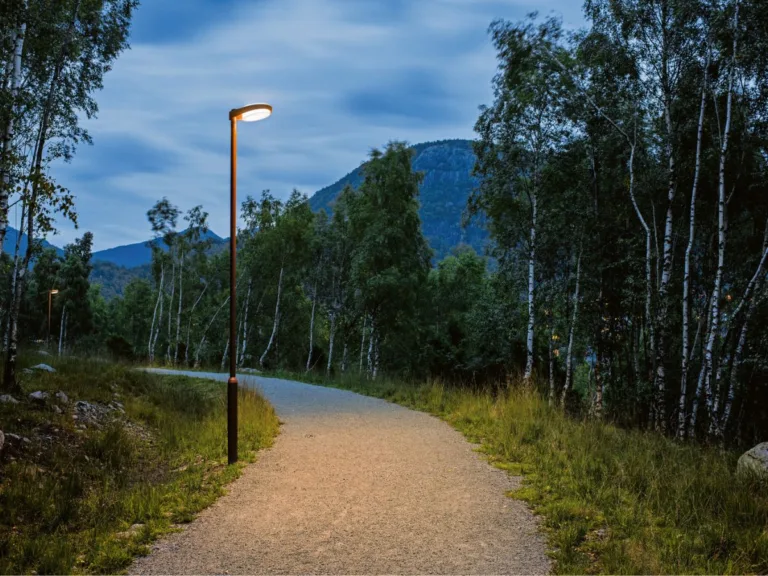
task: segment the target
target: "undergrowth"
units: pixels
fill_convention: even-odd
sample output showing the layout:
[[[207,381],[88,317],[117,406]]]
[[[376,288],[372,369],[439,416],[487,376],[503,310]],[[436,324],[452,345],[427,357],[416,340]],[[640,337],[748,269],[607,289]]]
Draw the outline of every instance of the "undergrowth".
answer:
[[[768,572],[768,488],[754,480],[738,479],[735,474],[737,454],[695,444],[682,444],[653,433],[621,429],[608,423],[573,419],[552,408],[535,392],[514,388],[497,393],[473,391],[434,383],[415,385],[384,379],[371,382],[353,376],[332,381],[305,374],[292,377],[371,395],[439,416],[464,433],[467,438],[482,445],[481,450],[493,464],[523,478],[522,487],[509,495],[527,502],[542,519],[556,573],[623,574],[764,574]],[[290,374],[273,374],[288,378]]]
[[[19,404],[0,404],[0,429],[31,440],[14,448],[7,444],[0,456],[0,573],[114,573],[127,567],[136,555],[148,552],[147,545],[160,535],[177,529],[223,493],[224,486],[238,476],[243,464],[226,465],[226,424],[225,385],[219,382],[176,376],[162,376],[131,370],[127,367],[76,359],[46,360],[56,368],[56,373],[38,372],[23,376],[24,396],[16,394]],[[243,462],[252,461],[257,450],[271,444],[279,425],[273,410],[256,392],[241,390],[239,400],[240,455]],[[79,400],[98,403],[121,402],[126,412],[114,421],[80,429],[72,416],[72,404]],[[43,405],[27,401],[27,394],[37,390],[66,393],[70,404],[65,406],[51,398]],[[54,404],[63,408],[61,415],[55,412]]]

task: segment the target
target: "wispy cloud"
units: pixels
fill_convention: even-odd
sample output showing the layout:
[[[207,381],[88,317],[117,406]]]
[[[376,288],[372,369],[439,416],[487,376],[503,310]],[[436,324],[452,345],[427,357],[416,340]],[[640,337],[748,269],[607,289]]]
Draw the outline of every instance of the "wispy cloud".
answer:
[[[256,195],[267,188],[284,198],[294,186],[309,194],[339,178],[363,161],[370,148],[398,138],[414,142],[471,136],[478,106],[491,100],[490,80],[496,68],[495,55],[486,33],[489,22],[498,17],[517,20],[532,10],[562,12],[567,23],[579,23],[579,10],[574,0],[552,0],[535,3],[516,0],[267,0],[234,2],[229,0],[156,0],[149,9],[139,8],[132,49],[121,57],[107,77],[105,90],[99,95],[100,115],[86,124],[94,138],[95,146],[81,149],[71,165],[56,166],[57,178],[77,194],[81,228],[94,231],[96,249],[146,239],[150,231],[144,214],[154,201],[165,195],[185,210],[201,202],[210,213],[212,228],[221,234],[227,229],[229,129],[227,118],[228,109],[254,101],[270,101],[276,113],[267,121],[241,127],[239,137],[239,193]],[[56,243],[69,242],[80,233],[63,225]]]

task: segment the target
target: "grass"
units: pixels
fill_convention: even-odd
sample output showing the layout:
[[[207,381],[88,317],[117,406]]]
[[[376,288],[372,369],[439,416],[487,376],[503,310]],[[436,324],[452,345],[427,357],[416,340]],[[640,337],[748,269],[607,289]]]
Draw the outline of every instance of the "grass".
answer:
[[[272,373],[278,377],[292,378],[360,392],[439,416],[479,445],[492,464],[524,478],[522,488],[508,495],[526,501],[541,518],[547,535],[555,573],[566,574],[768,574],[768,486],[735,477],[736,454],[694,444],[681,444],[656,434],[621,429],[607,423],[574,420],[549,407],[537,393],[514,389],[496,394],[447,387],[437,383],[414,385],[388,380],[369,382],[352,377],[331,381],[315,376]]]
[[[238,476],[245,462],[253,461],[256,451],[271,444],[279,425],[273,409],[256,392],[241,390],[239,401],[240,464],[226,465],[226,430],[225,385],[219,382],[176,376],[162,376],[130,370],[126,367],[79,359],[61,360],[26,358],[24,364],[42,360],[56,367],[57,373],[36,372],[25,377],[20,405],[0,404],[0,429],[32,440],[27,444],[2,450],[0,462],[0,573],[62,574],[67,573],[114,573],[125,569],[136,555],[148,552],[148,544],[159,536],[177,529],[224,493],[224,486]],[[112,423],[79,429],[72,417],[71,404],[78,399],[105,404],[117,399],[124,404],[125,416]],[[53,412],[53,401],[38,407],[25,399],[34,390],[66,392],[71,402],[61,415]]]

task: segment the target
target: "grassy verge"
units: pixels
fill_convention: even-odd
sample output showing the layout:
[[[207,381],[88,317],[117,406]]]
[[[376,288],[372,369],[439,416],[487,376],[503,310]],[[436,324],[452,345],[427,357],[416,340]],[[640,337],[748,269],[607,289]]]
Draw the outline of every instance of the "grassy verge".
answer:
[[[226,466],[226,430],[225,385],[219,382],[175,376],[162,376],[133,371],[126,367],[76,360],[51,361],[44,360],[56,368],[56,373],[37,372],[23,376],[24,395],[15,395],[20,404],[0,403],[0,427],[7,439],[0,458],[0,573],[114,573],[127,567],[135,555],[148,552],[148,544],[160,535],[175,530],[222,494],[226,484],[238,476],[243,465]],[[244,462],[252,461],[257,450],[271,444],[278,428],[278,420],[270,405],[253,391],[242,391],[239,401],[240,453]],[[92,420],[74,406],[76,401],[87,401],[100,412]],[[49,392],[46,402],[33,402],[26,397],[37,390]],[[68,404],[53,396],[60,390],[68,396]],[[22,440],[13,440],[8,433],[18,435]]]
[[[542,518],[557,573],[665,574],[729,574],[766,573],[768,569],[768,487],[735,478],[736,454],[693,444],[680,444],[653,433],[623,430],[609,424],[574,420],[551,408],[535,393],[513,390],[496,396],[447,387],[438,384],[412,385],[384,380],[373,383],[350,378],[329,382],[317,377],[272,373],[277,376],[337,387],[375,396],[441,417],[481,446],[492,464],[524,477],[523,487],[509,495],[528,502]]]

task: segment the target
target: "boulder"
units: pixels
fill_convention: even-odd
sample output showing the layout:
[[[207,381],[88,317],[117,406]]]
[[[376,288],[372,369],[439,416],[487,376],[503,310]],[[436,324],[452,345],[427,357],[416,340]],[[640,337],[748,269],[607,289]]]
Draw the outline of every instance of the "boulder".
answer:
[[[5,443],[5,437],[4,433],[0,430],[0,451],[1,453]]]
[[[67,395],[62,391],[58,391],[55,395],[56,399],[62,403],[66,404],[70,403]]]
[[[47,392],[39,391],[35,391],[29,395],[29,399],[34,402],[43,403],[47,400],[49,396]]]
[[[62,412],[61,408],[57,405],[54,404],[53,407],[53,411],[57,414],[62,414]]]
[[[42,363],[32,367],[33,370],[41,370],[53,373],[53,372],[57,371],[52,367],[46,364]]]
[[[768,442],[764,442],[757,445],[742,455],[737,462],[737,475],[743,476],[748,475],[753,475],[768,481]]]
[[[14,404],[18,404],[20,402],[11,396],[6,394],[3,395],[0,395],[0,403]]]

